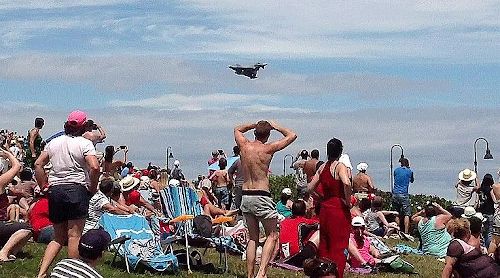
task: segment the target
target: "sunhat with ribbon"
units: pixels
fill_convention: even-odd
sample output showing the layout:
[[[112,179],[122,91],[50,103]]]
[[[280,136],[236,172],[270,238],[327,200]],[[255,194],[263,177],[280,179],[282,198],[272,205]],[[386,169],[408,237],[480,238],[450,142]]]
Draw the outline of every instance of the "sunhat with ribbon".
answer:
[[[140,183],[140,180],[136,178],[131,175],[128,175],[125,177],[119,182],[122,192],[130,191]]]
[[[471,181],[475,179],[476,179],[476,173],[473,171],[469,169],[465,169],[461,171],[458,176],[460,181]]]

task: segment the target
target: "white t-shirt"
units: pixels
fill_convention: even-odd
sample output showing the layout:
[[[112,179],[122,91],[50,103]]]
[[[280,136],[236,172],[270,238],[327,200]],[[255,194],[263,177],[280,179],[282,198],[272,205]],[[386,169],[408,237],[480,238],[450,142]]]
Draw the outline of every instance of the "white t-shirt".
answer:
[[[100,219],[100,218],[104,212],[103,208],[104,206],[105,205],[110,203],[109,199],[105,194],[100,191],[96,191],[98,192],[91,198],[89,202],[88,215],[84,228],[83,233],[86,233],[88,230],[97,228],[98,223]]]
[[[87,164],[85,158],[88,155],[96,155],[95,148],[91,141],[80,136],[76,137],[72,137],[67,135],[62,135],[52,140],[46,145],[45,150],[48,154],[52,167],[49,172],[49,184],[52,186],[66,184],[79,184],[87,187],[90,183]]]

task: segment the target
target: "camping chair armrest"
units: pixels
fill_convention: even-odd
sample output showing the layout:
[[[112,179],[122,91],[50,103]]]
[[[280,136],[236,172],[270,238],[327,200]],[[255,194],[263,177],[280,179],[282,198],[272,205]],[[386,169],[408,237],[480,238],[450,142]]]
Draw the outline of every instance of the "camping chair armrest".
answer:
[[[127,240],[131,239],[131,237],[126,235],[122,235],[124,236],[121,236],[115,239],[110,242],[111,245],[118,244],[124,244]]]

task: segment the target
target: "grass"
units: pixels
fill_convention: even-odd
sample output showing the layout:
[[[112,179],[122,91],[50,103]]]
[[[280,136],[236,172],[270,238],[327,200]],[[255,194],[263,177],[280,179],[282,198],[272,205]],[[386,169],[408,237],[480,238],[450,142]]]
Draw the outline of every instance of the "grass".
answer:
[[[45,245],[34,243],[29,243],[24,249],[24,251],[15,262],[0,264],[0,277],[5,278],[23,278],[27,277],[31,278],[36,277],[38,269],[38,265],[43,255],[45,249]],[[444,264],[431,257],[425,256],[405,255],[403,258],[414,265],[418,275],[412,275],[419,277],[440,277]],[[168,276],[150,272],[144,270],[130,274],[127,273],[124,267],[110,267],[109,263],[112,259],[112,254],[107,252],[97,268],[98,272],[105,278],[153,277]],[[246,264],[239,257],[229,256],[229,272],[225,274],[219,274],[209,275],[211,277],[246,277]],[[267,277],[304,277],[303,273],[288,271],[281,269],[271,268]],[[360,277],[373,277],[377,278],[404,277],[409,275],[386,273],[381,273],[370,275],[355,275],[348,273],[344,276],[349,278]],[[200,278],[208,275],[198,272],[188,275],[186,271],[182,270],[177,276]],[[205,259],[206,261],[218,263],[218,254],[209,250]],[[67,253],[63,250],[59,256],[58,260],[62,259]],[[389,245],[395,245],[398,241],[389,241]]]

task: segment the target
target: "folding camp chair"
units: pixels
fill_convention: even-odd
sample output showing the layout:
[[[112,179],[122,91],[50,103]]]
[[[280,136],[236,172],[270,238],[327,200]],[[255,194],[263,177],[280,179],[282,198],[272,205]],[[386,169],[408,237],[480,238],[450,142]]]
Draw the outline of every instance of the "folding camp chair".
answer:
[[[228,268],[227,259],[228,249],[235,253],[241,253],[245,251],[238,247],[230,236],[225,236],[225,228],[223,224],[233,219],[227,217],[217,218],[212,221],[212,225],[221,225],[222,236],[213,236],[209,238],[198,235],[193,230],[193,219],[197,216],[202,214],[202,209],[198,195],[195,190],[189,187],[178,187],[168,186],[160,192],[160,198],[164,215],[172,220],[169,222],[176,225],[176,235],[183,237],[186,250],[188,254],[190,245],[207,249],[211,247],[216,249],[220,253],[219,262],[220,265],[224,264],[224,273]],[[191,272],[188,259],[188,271]]]
[[[124,258],[127,272],[130,272],[130,268],[134,271],[140,263],[153,270],[161,272],[166,271],[175,272],[178,268],[178,262],[176,256],[171,252],[166,254],[162,249],[159,240],[155,237],[147,221],[144,216],[138,214],[128,215],[117,215],[105,213],[101,216],[99,224],[110,234],[115,248],[115,253],[112,264],[118,255]]]

